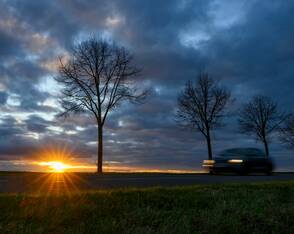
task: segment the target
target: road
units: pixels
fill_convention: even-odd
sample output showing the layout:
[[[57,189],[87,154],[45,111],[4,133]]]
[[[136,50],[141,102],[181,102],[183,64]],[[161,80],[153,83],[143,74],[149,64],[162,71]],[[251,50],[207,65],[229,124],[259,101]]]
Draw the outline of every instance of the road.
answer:
[[[62,174],[33,173],[0,173],[0,192],[20,193],[25,192],[34,193],[38,192],[43,193],[62,193],[66,192],[70,193],[76,191],[98,189],[121,188],[134,187],[138,188],[141,187],[164,186],[176,186],[189,185],[208,184],[237,183],[252,182],[285,181],[294,180],[294,174],[288,173],[277,173],[271,176],[257,175],[242,176],[228,175],[189,174],[111,174],[99,175],[87,173],[66,173]]]

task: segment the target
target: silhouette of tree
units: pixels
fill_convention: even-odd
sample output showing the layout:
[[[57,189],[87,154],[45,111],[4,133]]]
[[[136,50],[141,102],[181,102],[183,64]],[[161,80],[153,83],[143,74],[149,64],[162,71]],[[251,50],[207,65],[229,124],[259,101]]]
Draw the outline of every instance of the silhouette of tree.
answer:
[[[280,128],[279,130],[280,134],[280,140],[287,145],[292,148],[294,148],[294,116],[293,114],[289,114],[285,120],[283,124]]]
[[[257,140],[261,141],[264,145],[266,157],[270,156],[269,155],[269,145],[271,134],[278,129],[280,125],[285,119],[286,115],[278,111],[277,105],[270,97],[258,95],[253,97],[251,101],[244,105],[242,109],[239,114],[239,124],[241,132],[249,134],[255,135]]]
[[[223,114],[226,107],[229,101],[231,96],[229,91],[222,87],[206,73],[200,73],[195,83],[188,81],[184,90],[178,97],[178,110],[176,116],[176,120],[178,124],[187,128],[195,129],[202,133],[205,138],[207,143],[208,153],[208,159],[212,159],[211,132],[214,128],[221,125]]]
[[[63,85],[61,103],[64,110],[60,115],[65,116],[71,113],[76,113],[88,111],[95,117],[98,128],[98,153],[97,172],[102,174],[103,152],[103,128],[109,113],[117,107],[124,101],[140,102],[146,98],[147,90],[139,90],[135,85],[136,78],[140,71],[134,64],[132,55],[123,47],[120,47],[113,43],[94,38],[82,42],[73,48],[70,59],[65,63],[60,59],[59,75],[55,79]]]

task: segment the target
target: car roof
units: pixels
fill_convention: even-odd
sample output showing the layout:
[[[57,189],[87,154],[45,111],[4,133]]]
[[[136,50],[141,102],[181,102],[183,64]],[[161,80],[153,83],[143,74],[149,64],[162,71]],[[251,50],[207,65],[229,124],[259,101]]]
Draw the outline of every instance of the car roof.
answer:
[[[232,148],[224,150],[219,153],[219,156],[252,156],[263,156],[265,155],[263,151],[257,148],[243,148],[239,147],[241,148]]]

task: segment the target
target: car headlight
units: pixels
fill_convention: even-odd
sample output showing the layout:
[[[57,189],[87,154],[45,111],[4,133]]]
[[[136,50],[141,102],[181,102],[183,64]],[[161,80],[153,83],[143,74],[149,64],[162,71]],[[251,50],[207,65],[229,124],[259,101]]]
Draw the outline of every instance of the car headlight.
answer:
[[[215,162],[215,160],[204,160],[203,163],[206,164],[214,164]]]
[[[243,160],[241,159],[232,159],[227,161],[230,163],[243,163]]]

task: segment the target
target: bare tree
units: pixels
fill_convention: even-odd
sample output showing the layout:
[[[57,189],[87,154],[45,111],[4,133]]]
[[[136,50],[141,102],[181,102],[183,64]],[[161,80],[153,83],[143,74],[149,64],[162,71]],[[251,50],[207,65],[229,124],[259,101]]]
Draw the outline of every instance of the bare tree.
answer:
[[[205,138],[207,143],[208,153],[208,159],[212,159],[211,132],[213,129],[221,124],[224,111],[230,99],[230,92],[224,88],[220,87],[218,83],[214,80],[206,73],[201,73],[198,78],[196,82],[188,81],[184,90],[178,97],[178,109],[176,118],[178,123],[183,126],[188,128],[192,128],[197,130],[202,133]]]
[[[98,127],[98,153],[97,172],[102,174],[103,152],[103,128],[109,113],[126,99],[133,102],[141,102],[146,96],[147,90],[138,90],[135,85],[136,78],[140,71],[133,63],[133,56],[123,47],[119,47],[113,43],[109,43],[103,40],[92,38],[82,42],[74,47],[69,60],[65,64],[60,58],[59,76],[56,77],[56,80],[63,85],[61,104],[65,112],[60,114],[66,116],[71,113],[76,113],[88,111],[94,116]]]
[[[256,139],[261,141],[264,145],[266,157],[270,156],[269,155],[269,144],[272,133],[278,129],[280,125],[284,120],[286,115],[278,111],[277,105],[270,97],[258,95],[253,97],[251,101],[244,105],[242,109],[239,114],[239,124],[241,132],[251,134],[256,136]]]
[[[285,120],[283,124],[280,128],[279,130],[280,134],[280,140],[287,145],[292,148],[294,148],[294,116],[293,114],[289,114]]]

